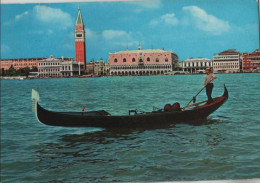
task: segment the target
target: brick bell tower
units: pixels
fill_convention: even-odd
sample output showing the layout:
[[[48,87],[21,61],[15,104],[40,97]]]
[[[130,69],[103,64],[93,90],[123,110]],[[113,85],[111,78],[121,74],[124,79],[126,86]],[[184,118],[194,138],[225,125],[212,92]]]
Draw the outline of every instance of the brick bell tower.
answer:
[[[80,62],[84,64],[84,71],[86,68],[86,58],[85,41],[85,33],[84,26],[81,14],[80,7],[78,10],[77,20],[76,18],[75,33],[75,57],[76,61]]]

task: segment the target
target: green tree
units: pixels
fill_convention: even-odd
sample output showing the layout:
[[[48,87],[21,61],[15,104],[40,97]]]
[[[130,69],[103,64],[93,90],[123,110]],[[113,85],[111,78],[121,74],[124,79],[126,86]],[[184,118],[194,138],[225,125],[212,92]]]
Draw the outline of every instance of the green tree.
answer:
[[[0,75],[2,76],[6,76],[6,70],[5,72],[4,68],[2,68],[1,71]]]
[[[6,71],[6,75],[9,76],[14,76],[16,74],[16,70],[14,68],[12,64],[11,67]]]
[[[32,70],[31,68],[30,72],[38,72],[38,68],[36,66],[32,66]]]
[[[30,70],[30,68],[28,67],[24,67],[26,68],[22,68],[18,70],[20,72],[17,72],[21,75],[19,76],[24,76],[28,77]]]

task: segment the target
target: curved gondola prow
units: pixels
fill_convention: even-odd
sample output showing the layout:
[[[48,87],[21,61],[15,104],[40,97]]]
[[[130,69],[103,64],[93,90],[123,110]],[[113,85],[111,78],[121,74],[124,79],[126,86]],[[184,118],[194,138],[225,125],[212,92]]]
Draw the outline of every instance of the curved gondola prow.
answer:
[[[38,115],[38,110],[37,112],[38,103],[40,100],[40,96],[38,91],[34,89],[32,89],[32,110],[35,114],[36,118],[38,121],[38,122],[44,124],[39,120]]]
[[[228,91],[225,84],[224,85],[224,92],[223,97],[226,97],[224,98],[228,99]]]
[[[40,97],[38,91],[34,89],[32,89],[32,110],[33,112],[37,112],[37,103],[40,101]]]

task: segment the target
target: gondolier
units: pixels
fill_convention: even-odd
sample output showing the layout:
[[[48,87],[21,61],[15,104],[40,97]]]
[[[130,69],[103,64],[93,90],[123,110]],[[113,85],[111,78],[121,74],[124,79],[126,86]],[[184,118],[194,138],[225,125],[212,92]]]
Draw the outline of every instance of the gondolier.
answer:
[[[214,101],[213,100],[211,96],[213,89],[214,85],[213,84],[213,80],[216,79],[216,76],[212,73],[210,68],[209,67],[205,69],[206,73],[204,83],[204,87],[203,85],[204,89],[206,86],[206,94],[208,98],[208,102],[206,103],[210,103]]]

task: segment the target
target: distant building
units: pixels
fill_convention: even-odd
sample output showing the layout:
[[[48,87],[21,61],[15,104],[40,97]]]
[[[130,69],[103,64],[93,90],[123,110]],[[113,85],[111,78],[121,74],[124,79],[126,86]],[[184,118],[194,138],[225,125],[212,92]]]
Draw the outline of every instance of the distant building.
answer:
[[[109,53],[109,61],[108,61],[110,68],[110,75],[118,75],[122,76],[127,75],[156,75],[165,74],[172,71],[177,63],[178,63],[178,56],[174,53],[170,51],[166,51],[162,49],[150,49],[142,50],[140,44],[137,50],[129,50],[121,51],[113,53]]]
[[[89,63],[86,63],[86,67],[85,74],[90,75],[94,75],[94,61],[90,61]]]
[[[182,71],[183,69],[183,62],[178,61],[178,62],[175,63],[174,68],[175,71]]]
[[[110,75],[110,67],[109,63],[105,63],[104,68],[104,76],[106,76]]]
[[[31,69],[34,67],[38,68],[38,64],[39,60],[45,59],[43,58],[19,58],[17,59],[1,59],[0,64],[1,70],[8,70],[12,65],[16,71],[17,70],[21,68],[29,67]]]
[[[243,53],[242,56],[242,69],[245,71],[253,71],[257,69],[260,69],[260,49],[255,50],[254,52],[250,53]]]
[[[77,62],[72,59],[74,58],[55,58],[52,54],[50,57],[39,61],[38,74],[39,77],[62,77],[77,76],[82,73],[84,72],[83,65],[83,63]]]
[[[85,34],[84,25],[81,14],[80,10],[79,8],[76,21],[75,30],[75,60],[78,62],[82,63],[84,66],[84,71],[86,68],[86,61],[85,38]]]
[[[86,64],[86,74],[89,74],[97,76],[105,76],[109,75],[109,65],[106,63],[105,63],[103,59],[98,60],[100,61],[91,61],[91,62]]]
[[[53,58],[55,57],[52,55],[50,57],[39,61],[38,74],[39,77],[61,77],[60,68],[61,63],[61,59],[57,58]]]
[[[104,76],[105,75],[109,75],[109,73],[108,64],[103,61],[105,60],[101,59],[99,60],[101,61],[95,62],[94,69],[94,75]]]
[[[235,73],[240,72],[242,68],[241,63],[241,56],[239,52],[238,52],[234,49],[229,49],[231,50],[227,50],[214,55],[213,58],[213,68],[215,73]]]
[[[84,64],[82,62],[78,62],[71,60],[73,61],[61,61],[60,64],[60,72],[62,77],[69,77],[78,76],[84,74]]]
[[[190,58],[185,60],[184,60],[182,64],[183,70],[184,71],[191,73],[204,73],[206,68],[209,67],[211,68],[213,66],[212,62],[213,61],[207,58]]]

